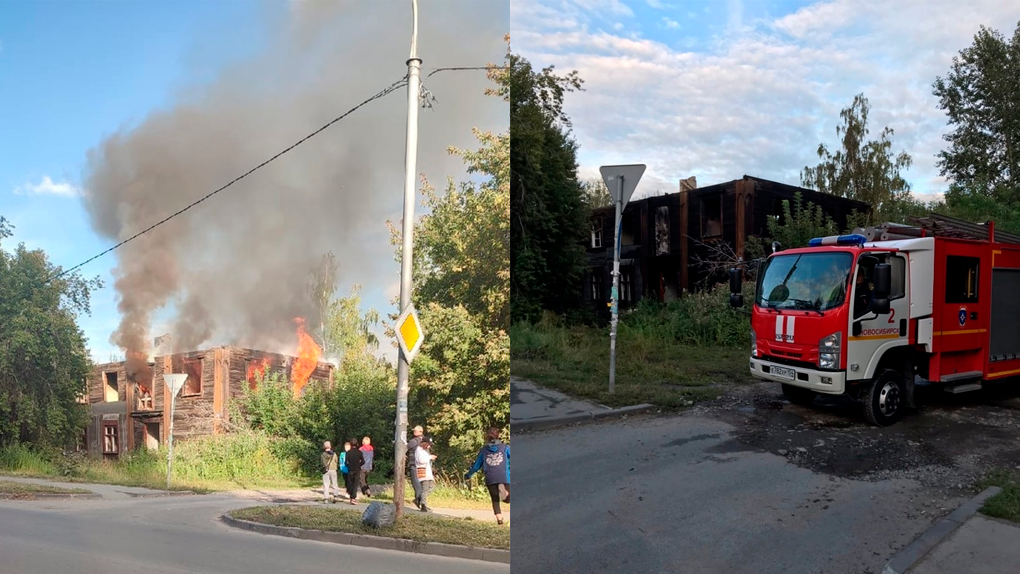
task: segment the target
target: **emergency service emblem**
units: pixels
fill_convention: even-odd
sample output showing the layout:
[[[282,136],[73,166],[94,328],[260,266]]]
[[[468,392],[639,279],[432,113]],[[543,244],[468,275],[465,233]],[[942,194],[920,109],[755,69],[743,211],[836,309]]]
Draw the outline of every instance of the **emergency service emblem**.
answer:
[[[961,306],[959,311],[958,318],[959,325],[962,327],[964,326],[967,318],[967,307]]]

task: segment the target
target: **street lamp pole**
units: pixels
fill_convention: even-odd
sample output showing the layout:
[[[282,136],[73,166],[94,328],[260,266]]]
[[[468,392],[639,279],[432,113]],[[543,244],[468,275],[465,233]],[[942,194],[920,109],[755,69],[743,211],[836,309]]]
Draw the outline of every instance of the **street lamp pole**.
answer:
[[[412,30],[410,56],[407,61],[408,73],[407,112],[404,200],[402,227],[402,244],[400,298],[400,313],[404,312],[411,303],[412,279],[412,255],[413,239],[418,117],[421,61],[417,54],[417,39],[418,15],[417,0],[412,0]],[[401,350],[398,358],[397,373],[397,404],[395,442],[394,502],[397,518],[403,514],[407,441],[409,357]]]

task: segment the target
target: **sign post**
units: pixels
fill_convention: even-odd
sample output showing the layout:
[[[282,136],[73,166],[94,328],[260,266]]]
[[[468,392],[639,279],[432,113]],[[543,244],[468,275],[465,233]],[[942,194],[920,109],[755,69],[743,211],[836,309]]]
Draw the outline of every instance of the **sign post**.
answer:
[[[170,421],[168,439],[168,459],[167,482],[167,488],[169,491],[171,484],[173,449],[173,428],[175,404],[177,394],[183,386],[187,378],[187,374],[164,374],[164,380],[171,393]]]
[[[613,276],[611,295],[611,317],[609,391],[612,395],[615,391],[616,339],[617,335],[621,240],[622,216],[624,210],[646,168],[644,164],[601,166],[600,172],[609,192],[613,197],[615,205],[615,230]]]
[[[418,27],[418,9],[417,0],[412,0],[412,22],[410,54],[406,64],[408,69],[407,116],[405,154],[405,170],[400,292],[400,310],[404,315],[411,306],[412,280],[412,261],[418,124],[418,108],[420,104],[420,69],[422,61],[418,55],[417,43]],[[402,349],[397,361],[397,415],[394,446],[394,500],[396,517],[400,518],[403,512],[405,459],[406,451],[407,402],[409,390],[409,372],[410,358]],[[398,324],[397,340],[403,338]]]

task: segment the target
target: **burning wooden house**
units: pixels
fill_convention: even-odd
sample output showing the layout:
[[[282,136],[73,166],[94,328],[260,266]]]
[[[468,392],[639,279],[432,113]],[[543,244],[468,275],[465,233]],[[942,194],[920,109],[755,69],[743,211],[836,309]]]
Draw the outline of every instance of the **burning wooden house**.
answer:
[[[144,374],[128,375],[125,361],[96,365],[88,383],[88,401],[92,415],[84,437],[90,457],[114,458],[140,447],[155,449],[166,443],[170,419],[170,396],[163,379],[163,374],[184,373],[189,376],[176,401],[174,419],[174,440],[223,433],[229,420],[228,400],[242,396],[246,387],[253,389],[262,376],[277,373],[290,377],[296,395],[301,394],[308,383],[314,381],[329,383],[334,366],[302,353],[298,357],[234,347],[220,347],[212,349],[155,357]]]

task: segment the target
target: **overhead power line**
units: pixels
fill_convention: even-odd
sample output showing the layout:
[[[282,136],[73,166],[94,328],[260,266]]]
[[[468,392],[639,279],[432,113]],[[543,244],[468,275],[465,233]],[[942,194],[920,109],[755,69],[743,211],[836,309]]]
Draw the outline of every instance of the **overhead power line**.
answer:
[[[220,187],[156,223],[77,265],[47,278],[46,283],[72,272],[136,239],[180,215],[245,178],[294,149],[305,142],[374,100],[382,98],[406,85],[407,77],[405,76],[322,126],[281,151]]]

